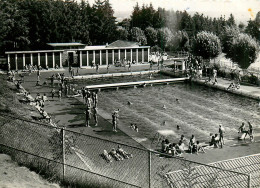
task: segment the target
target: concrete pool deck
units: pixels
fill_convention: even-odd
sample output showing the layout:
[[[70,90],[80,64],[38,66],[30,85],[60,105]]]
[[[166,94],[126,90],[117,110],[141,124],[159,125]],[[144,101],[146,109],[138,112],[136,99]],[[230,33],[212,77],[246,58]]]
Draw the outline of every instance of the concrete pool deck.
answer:
[[[231,80],[220,78],[217,79],[218,83],[217,84],[207,83],[205,82],[206,78],[202,78],[201,80],[195,79],[193,81],[200,84],[209,86],[210,87],[215,88],[226,91],[226,92],[233,93],[238,95],[247,97],[252,98],[258,100],[260,100],[260,87],[249,85],[245,85],[241,84],[239,89],[237,89],[227,90],[227,89],[232,82]]]
[[[48,86],[35,86],[37,78],[36,73],[33,73],[29,76],[25,76],[25,83],[22,84],[26,90],[30,92],[34,98],[38,92],[41,94],[46,93],[49,98],[50,102],[46,102],[44,109],[52,116],[59,126],[64,126],[72,130],[101,138],[123,143],[143,148],[150,148],[143,141],[145,138],[141,135],[135,132],[127,126],[119,124],[119,131],[116,133],[112,132],[112,128],[110,114],[109,112],[105,112],[100,109],[98,118],[99,122],[99,127],[93,127],[94,122],[91,122],[91,128],[84,127],[85,121],[85,117],[84,113],[85,105],[81,102],[83,101],[81,97],[75,98],[62,98],[60,101],[57,96],[52,100],[49,95],[52,88]],[[248,140],[245,142],[237,142],[236,144],[228,145],[221,149],[216,149],[208,150],[206,154],[195,155],[185,154],[184,157],[198,162],[207,163],[239,157],[256,153],[259,153],[260,149],[257,139],[256,140],[257,142],[251,144]],[[45,71],[41,72],[41,83],[53,74],[58,72],[61,73],[65,73],[65,76],[69,76],[68,69],[54,69],[56,70]],[[243,86],[243,84],[239,90],[247,92],[258,97],[260,96],[260,88],[253,86]],[[211,87],[223,87],[221,89],[227,88],[232,81],[225,80],[218,78],[218,84]],[[141,71],[149,69],[149,65],[132,66],[132,71]],[[95,69],[79,69],[79,75],[90,74],[95,74]],[[128,68],[120,67],[112,67],[109,72],[126,72]],[[99,73],[106,73],[106,68],[101,66]],[[199,81],[199,83],[204,84],[204,80]]]

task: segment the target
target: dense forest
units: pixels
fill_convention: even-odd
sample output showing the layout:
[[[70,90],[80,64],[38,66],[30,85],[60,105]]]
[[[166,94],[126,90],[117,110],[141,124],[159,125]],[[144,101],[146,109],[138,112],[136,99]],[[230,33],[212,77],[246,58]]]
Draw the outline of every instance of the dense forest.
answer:
[[[114,11],[110,4],[109,0],[96,0],[93,5],[83,0],[80,2],[69,0],[0,0],[0,52],[3,56],[4,51],[36,49],[46,49],[46,43],[53,42],[80,42],[90,45],[101,45],[112,42],[118,39],[135,41],[143,45],[149,45],[155,48],[170,51],[181,51],[179,50],[191,51],[194,49],[193,44],[199,32],[207,32],[216,36],[220,39],[222,47],[220,48],[225,52],[231,52],[231,45],[234,34],[238,35],[243,34],[250,36],[248,40],[260,42],[260,11],[254,20],[249,20],[246,26],[242,23],[237,25],[232,14],[227,18],[223,16],[216,18],[212,18],[199,13],[192,15],[185,11],[171,11],[160,8],[154,9],[153,5],[142,5],[136,4],[130,17],[118,22],[114,16]]]

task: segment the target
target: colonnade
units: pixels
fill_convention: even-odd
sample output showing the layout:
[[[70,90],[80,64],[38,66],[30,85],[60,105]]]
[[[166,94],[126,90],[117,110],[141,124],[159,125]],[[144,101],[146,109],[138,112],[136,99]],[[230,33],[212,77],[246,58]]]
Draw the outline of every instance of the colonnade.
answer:
[[[86,62],[84,62],[84,65],[90,66],[90,61],[94,61],[100,65],[108,65],[110,60],[109,54],[112,50],[112,64],[115,64],[114,59],[117,54],[117,59],[126,59],[131,61],[131,62],[135,61],[137,63],[141,62],[144,63],[146,59],[149,61],[150,48],[121,48],[119,49],[94,49],[96,50],[88,49],[90,50],[82,49],[77,49],[68,51],[73,51],[77,52],[78,56],[79,63],[79,67],[82,67],[83,65],[83,53],[86,54]],[[47,50],[45,51],[26,51],[10,52],[6,52],[7,56],[7,62],[11,62],[11,56],[14,57],[14,62],[12,58],[12,62],[13,64],[11,68],[17,70],[21,65],[18,66],[18,58],[20,58],[22,58],[22,68],[27,64],[34,65],[39,65],[51,68],[55,68],[57,64],[60,68],[63,67],[63,62],[66,59],[63,57],[65,50]],[[96,62],[96,58],[97,52],[99,55],[99,62]],[[139,62],[139,53],[141,51],[141,59]],[[145,49],[147,49],[147,57],[145,57]],[[104,60],[101,58],[105,53],[105,58]],[[90,60],[90,55],[92,55],[92,59]],[[129,52],[130,49],[130,58],[128,54]],[[103,60],[105,63],[101,64]],[[133,56],[135,51],[135,57]],[[28,57],[29,59],[29,64],[28,61]],[[19,59],[20,64],[21,60]],[[44,56],[44,60],[42,59]],[[34,55],[37,54],[37,56]],[[28,55],[25,54],[30,54]]]

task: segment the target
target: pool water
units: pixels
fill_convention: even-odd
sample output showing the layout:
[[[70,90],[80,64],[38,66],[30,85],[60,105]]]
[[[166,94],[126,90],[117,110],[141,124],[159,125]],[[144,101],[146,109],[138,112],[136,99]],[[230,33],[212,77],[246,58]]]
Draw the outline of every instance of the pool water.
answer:
[[[123,126],[130,126],[131,123],[136,123],[139,129],[139,134],[152,141],[156,134],[164,135],[172,142],[177,142],[182,134],[189,139],[193,133],[198,141],[207,142],[210,140],[210,133],[218,133],[219,123],[225,128],[225,137],[229,140],[237,140],[238,133],[238,129],[242,122],[246,122],[250,120],[254,127],[259,128],[258,123],[260,112],[258,102],[254,100],[204,86],[194,84],[176,83],[177,84],[150,86],[144,87],[121,89],[117,90],[102,90],[99,94],[99,100],[98,107],[109,113],[116,109],[120,108],[119,121]],[[134,80],[125,77],[124,79],[117,78],[117,82],[121,80],[120,82]],[[181,129],[176,129],[178,124]],[[133,104],[128,105],[128,101]],[[248,127],[247,122],[245,127]]]

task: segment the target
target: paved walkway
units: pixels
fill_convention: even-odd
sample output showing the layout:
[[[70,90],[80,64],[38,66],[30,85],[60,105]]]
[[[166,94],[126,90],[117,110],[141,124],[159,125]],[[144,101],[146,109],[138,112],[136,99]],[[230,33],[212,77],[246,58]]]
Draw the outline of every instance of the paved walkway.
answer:
[[[133,132],[135,131],[129,131],[129,127],[125,128],[124,126],[119,124],[119,128],[117,133],[112,131],[112,119],[111,114],[98,109],[99,116],[98,117],[98,125],[99,126],[95,127],[93,117],[90,121],[90,128],[85,127],[85,107],[82,97],[74,97],[72,98],[62,97],[61,100],[56,95],[52,100],[51,95],[51,90],[53,89],[50,85],[50,81],[46,79],[50,77],[53,73],[65,73],[65,76],[69,76],[68,69],[56,69],[52,70],[46,71],[41,71],[40,79],[42,83],[47,80],[48,84],[45,86],[36,86],[36,81],[37,79],[36,72],[32,73],[31,75],[25,74],[24,79],[24,83],[21,85],[35,98],[38,92],[41,96],[45,93],[48,97],[49,101],[46,102],[44,109],[60,127],[65,127],[70,130],[112,141],[131,145],[143,148],[144,147],[135,141],[144,139]],[[96,73],[94,69],[79,69],[79,75],[87,75]],[[149,65],[141,65],[137,66],[132,66],[132,71],[141,71],[149,69]],[[113,72],[125,72],[129,69],[122,67],[115,67],[110,69],[112,73]],[[106,67],[104,67],[99,70],[99,74],[104,74],[107,72]],[[53,88],[58,92],[59,88],[56,84]]]
[[[204,81],[208,79],[206,78],[204,78],[200,80],[194,80],[195,82],[200,84],[204,84],[210,87],[216,88],[232,93],[248,97],[255,99],[259,99],[260,101],[260,87],[251,85],[246,85],[242,83],[239,89],[237,89],[227,90],[227,89],[232,82],[232,80],[231,80],[220,78],[217,79],[218,83],[216,84],[211,83],[207,83]]]

